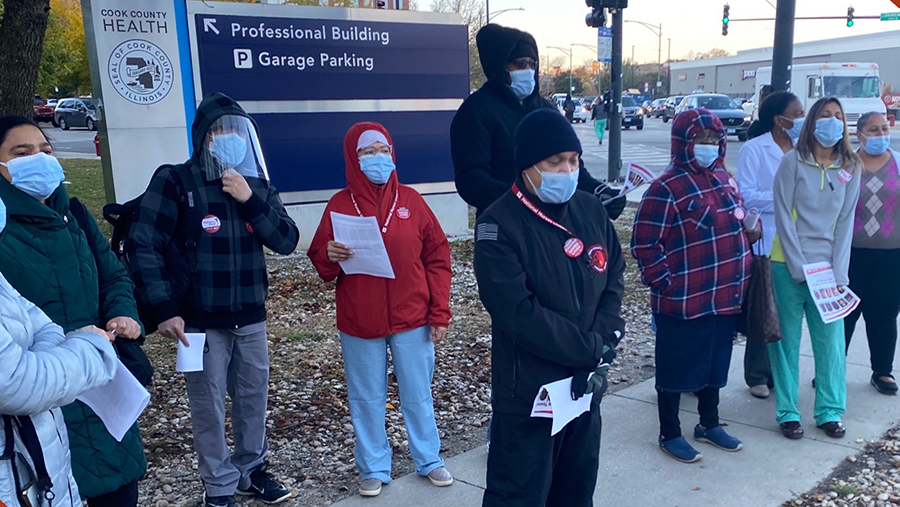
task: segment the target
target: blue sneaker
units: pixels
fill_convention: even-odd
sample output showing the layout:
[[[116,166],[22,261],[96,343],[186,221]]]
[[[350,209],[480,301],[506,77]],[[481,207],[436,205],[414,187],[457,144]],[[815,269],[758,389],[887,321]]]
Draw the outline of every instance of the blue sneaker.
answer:
[[[663,441],[661,437],[659,441],[660,449],[665,453],[669,455],[678,461],[685,463],[693,463],[699,461],[704,456],[691,446],[683,436],[681,436],[675,439],[667,441]]]
[[[730,435],[724,430],[722,426],[717,426],[708,430],[703,429],[699,424],[695,427],[694,434],[695,440],[711,444],[719,449],[731,452],[740,451],[743,447],[742,442],[738,439]]]

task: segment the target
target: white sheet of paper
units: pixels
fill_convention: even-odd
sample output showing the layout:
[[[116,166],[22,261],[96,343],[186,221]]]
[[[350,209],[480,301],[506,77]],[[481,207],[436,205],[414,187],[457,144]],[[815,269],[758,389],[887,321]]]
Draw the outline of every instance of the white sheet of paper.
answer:
[[[571,390],[572,376],[558,381],[543,385],[534,400],[531,417],[552,418],[551,437],[560,431],[570,422],[584,413],[590,410],[593,393],[583,396],[577,400],[571,400]]]
[[[206,337],[205,333],[184,333],[190,344],[190,347],[185,347],[181,341],[178,341],[177,349],[176,368],[176,372],[197,372],[203,370],[203,354]]]
[[[860,302],[858,297],[849,287],[845,286],[842,291],[838,290],[832,267],[827,261],[803,265],[804,274],[809,289],[823,322],[827,324],[844,318],[857,308]]]
[[[102,421],[111,435],[120,442],[126,433],[137,420],[140,415],[150,402],[150,394],[120,361],[114,378],[107,384],[93,388],[81,394],[77,399],[90,407]]]
[[[340,263],[345,274],[365,274],[373,276],[394,279],[395,277],[389,257],[385,247],[380,227],[375,217],[357,217],[331,212],[332,223],[335,241],[347,245],[354,254],[349,260]]]

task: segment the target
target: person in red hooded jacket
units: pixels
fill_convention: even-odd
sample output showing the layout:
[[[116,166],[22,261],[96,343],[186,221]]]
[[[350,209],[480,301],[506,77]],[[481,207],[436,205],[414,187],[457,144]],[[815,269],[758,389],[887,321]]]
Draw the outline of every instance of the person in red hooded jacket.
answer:
[[[440,440],[435,420],[431,388],[434,366],[434,343],[445,338],[451,315],[449,301],[452,272],[448,241],[435,216],[417,191],[399,183],[395,169],[395,156],[389,132],[377,123],[364,122],[354,125],[345,136],[344,147],[348,186],[330,199],[307,254],[324,281],[336,280],[337,325],[345,367],[351,416],[356,436],[355,456],[361,479],[360,492],[362,496],[378,496],[383,485],[391,482],[391,451],[384,425],[387,396],[387,350],[389,346],[399,387],[401,408],[408,431],[409,446],[419,475],[427,476],[435,486],[450,486],[454,480],[439,457]],[[381,227],[384,243],[395,275],[393,279],[343,272],[339,263],[350,259],[354,253],[345,245],[334,241],[331,213],[355,216],[374,216]]]

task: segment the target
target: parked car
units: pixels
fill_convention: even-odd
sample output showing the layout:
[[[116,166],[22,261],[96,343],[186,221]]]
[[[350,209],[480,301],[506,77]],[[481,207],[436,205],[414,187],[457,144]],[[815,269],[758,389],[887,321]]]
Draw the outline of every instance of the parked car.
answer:
[[[664,123],[666,123],[675,116],[676,112],[675,111],[678,106],[683,100],[686,96],[672,96],[672,97],[667,98],[661,114]]]
[[[574,119],[577,124],[579,122],[584,123],[591,120],[591,104],[592,98],[590,102],[585,98],[573,98],[576,108],[574,114]]]
[[[637,130],[642,130],[644,125],[644,111],[633,98],[627,96],[623,96],[622,99],[623,112],[622,125],[626,130],[633,126],[637,128]]]
[[[646,111],[646,116],[651,117],[660,118],[667,98],[660,98],[652,101]]]
[[[736,135],[740,141],[746,141],[748,136],[748,129],[750,125],[751,119],[731,98],[726,95],[720,94],[698,94],[686,97],[680,107],[683,110],[699,108],[707,109],[714,113],[720,120],[727,130],[728,135]]]
[[[54,117],[54,112],[52,107],[46,104],[46,102],[39,96],[35,94],[33,101],[33,119],[36,123],[43,122],[52,122]]]
[[[93,99],[86,97],[79,98],[68,98],[60,100],[56,108],[54,115],[55,122],[64,130],[68,130],[72,127],[84,127],[90,130],[96,130],[96,125],[98,118]]]

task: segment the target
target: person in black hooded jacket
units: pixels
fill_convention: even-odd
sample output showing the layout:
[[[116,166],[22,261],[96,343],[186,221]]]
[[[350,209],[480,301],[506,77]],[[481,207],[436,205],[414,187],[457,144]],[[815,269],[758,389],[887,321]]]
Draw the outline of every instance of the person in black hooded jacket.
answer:
[[[515,134],[516,181],[506,192],[477,219],[475,235],[475,271],[483,304],[492,318],[492,433],[483,506],[542,506],[590,507],[598,472],[601,421],[599,410],[600,399],[607,386],[605,374],[616,354],[615,348],[626,330],[620,311],[623,294],[625,262],[615,230],[600,202],[589,194],[576,190],[581,145],[571,125],[557,111],[542,109],[526,115]],[[571,377],[571,399],[593,393],[589,411],[567,424],[558,434],[551,436],[551,419],[531,417],[533,404],[543,385]]]
[[[530,112],[544,108],[559,111],[552,103],[540,95],[537,72],[539,59],[535,39],[526,32],[489,23],[478,32],[476,40],[482,67],[488,80],[480,89],[469,96],[460,107],[451,124],[451,153],[458,193],[467,203],[476,208],[479,215],[510,188],[517,175],[514,157],[513,136],[518,123]],[[617,192],[592,177],[580,161],[579,188],[604,200],[616,196]],[[627,202],[623,197],[609,203],[606,208],[610,219],[617,219]]]

